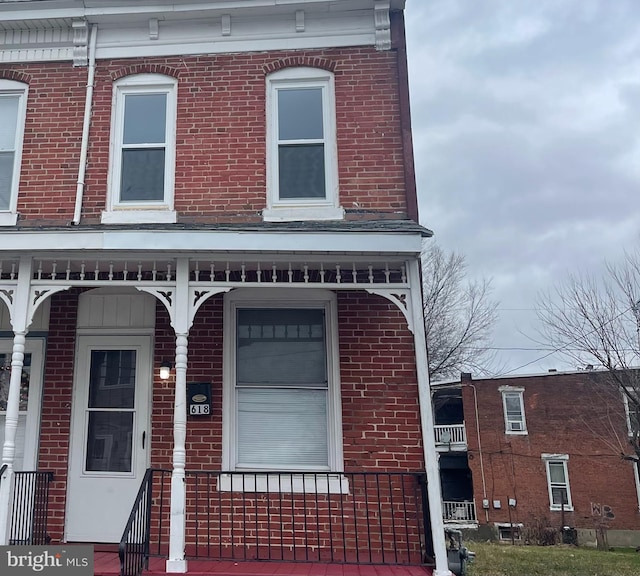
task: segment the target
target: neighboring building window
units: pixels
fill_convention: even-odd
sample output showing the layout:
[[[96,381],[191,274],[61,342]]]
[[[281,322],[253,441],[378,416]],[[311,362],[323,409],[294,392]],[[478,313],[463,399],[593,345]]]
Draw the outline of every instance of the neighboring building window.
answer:
[[[500,387],[500,391],[502,395],[505,423],[505,432],[508,434],[526,434],[527,430],[525,417],[523,395],[524,389],[518,389],[511,387]]]
[[[177,81],[170,77],[152,74],[141,74],[123,78],[114,84],[112,120],[112,150],[110,168],[109,204],[101,220],[106,223],[151,222],[175,222],[176,218],[173,208],[173,199],[175,164],[175,137]]]
[[[623,398],[625,409],[627,427],[629,436],[633,436],[635,434],[640,433],[640,406],[630,403],[627,394],[623,393]],[[634,391],[630,391],[630,394],[634,394]]]
[[[515,540],[520,541],[522,537],[521,534],[523,525],[520,523],[516,524],[500,523],[496,523],[496,527],[498,531],[498,536],[500,541],[508,541]]]
[[[568,462],[568,455],[547,454],[543,454],[542,458],[545,463],[547,476],[550,505],[550,510],[560,510],[564,507],[565,510],[573,510],[569,482],[567,462]]]
[[[339,219],[344,217],[344,210],[338,206],[337,144],[336,139],[334,85],[333,74],[323,70],[303,67],[285,69],[269,75],[267,79],[267,157],[268,205],[263,214],[265,221]]]
[[[15,225],[17,221],[17,202],[25,121],[28,86],[20,82],[5,80],[0,80],[0,225]]]
[[[249,299],[241,291],[227,295],[226,312],[230,321],[232,335],[227,343],[225,379],[225,449],[223,457],[225,469],[239,471],[342,471],[342,445],[336,340],[335,297],[324,292],[288,298],[284,295],[260,300]]]

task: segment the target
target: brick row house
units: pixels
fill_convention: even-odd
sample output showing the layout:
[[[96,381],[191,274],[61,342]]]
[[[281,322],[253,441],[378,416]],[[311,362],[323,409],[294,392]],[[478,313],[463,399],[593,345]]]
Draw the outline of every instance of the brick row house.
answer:
[[[478,536],[516,542],[554,540],[594,544],[599,540],[613,546],[640,546],[640,477],[637,463],[632,460],[633,451],[629,438],[638,429],[637,418],[630,414],[625,397],[604,371],[585,370],[577,372],[551,372],[539,375],[473,379],[468,373],[458,382],[434,384],[435,436],[440,462],[445,524],[476,530]]]
[[[1,422],[0,544],[62,542],[120,543],[127,553],[141,543],[165,559],[167,572],[187,572],[189,557],[431,565],[436,575],[448,575],[421,306],[420,252],[430,232],[419,224],[412,152],[402,0],[265,0],[191,1],[43,0],[0,3],[0,414]]]

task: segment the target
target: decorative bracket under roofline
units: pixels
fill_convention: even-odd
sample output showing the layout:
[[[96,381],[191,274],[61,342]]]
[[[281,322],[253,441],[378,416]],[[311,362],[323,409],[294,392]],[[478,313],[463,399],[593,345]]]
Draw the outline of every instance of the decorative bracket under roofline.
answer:
[[[414,327],[411,304],[411,293],[409,289],[401,289],[393,288],[389,289],[381,288],[364,288],[368,293],[382,296],[397,306],[403,314],[407,322],[407,328],[414,334]]]
[[[391,34],[390,11],[390,4],[389,0],[376,0],[374,7],[375,39],[375,46],[377,50],[391,50]]]
[[[86,19],[78,19],[72,21],[73,39],[73,65],[85,67],[88,65],[88,47],[89,27]]]

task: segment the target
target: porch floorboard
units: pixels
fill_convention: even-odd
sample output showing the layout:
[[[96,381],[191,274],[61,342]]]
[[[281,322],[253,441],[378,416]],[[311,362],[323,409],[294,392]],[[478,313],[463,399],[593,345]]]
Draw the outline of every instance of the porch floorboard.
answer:
[[[237,562],[225,560],[188,560],[188,575],[193,576],[432,576],[432,568],[417,566],[377,565],[365,565],[318,563],[303,563],[264,561],[260,562],[250,561]],[[95,552],[94,557],[94,576],[113,576],[119,573],[120,568],[118,554],[113,552]],[[156,576],[165,575],[165,558],[150,558],[149,570],[142,573],[148,576]]]

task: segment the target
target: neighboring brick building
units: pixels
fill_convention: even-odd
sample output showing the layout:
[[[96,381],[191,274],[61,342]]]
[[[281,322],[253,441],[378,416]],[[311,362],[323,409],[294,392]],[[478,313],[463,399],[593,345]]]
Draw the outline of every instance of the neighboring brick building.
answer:
[[[630,424],[622,395],[608,379],[606,372],[586,371],[472,380],[471,374],[464,374],[460,383],[439,385],[434,394],[437,444],[441,457],[443,498],[445,502],[445,520],[470,527],[477,525],[483,535],[486,529],[504,540],[525,539],[535,527],[555,528],[561,535],[563,527],[576,528],[580,543],[595,542],[595,528],[608,528],[609,544],[640,545],[640,487],[637,466],[620,456],[634,454],[629,442]],[[444,430],[458,431],[457,442],[443,442]],[[470,511],[463,517],[462,509]]]
[[[226,557],[299,559],[302,550],[310,560],[435,564],[435,574],[448,575],[423,328],[419,256],[428,230],[419,225],[412,152],[402,0],[172,1],[41,0],[0,3],[0,329],[3,474],[0,486],[0,545],[9,541],[118,542],[141,484],[152,489],[151,541],[173,571],[186,571],[185,553]],[[22,481],[48,479],[24,471],[52,472],[46,530],[28,511],[12,521],[8,514]]]

